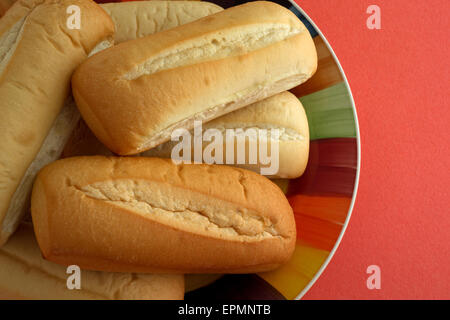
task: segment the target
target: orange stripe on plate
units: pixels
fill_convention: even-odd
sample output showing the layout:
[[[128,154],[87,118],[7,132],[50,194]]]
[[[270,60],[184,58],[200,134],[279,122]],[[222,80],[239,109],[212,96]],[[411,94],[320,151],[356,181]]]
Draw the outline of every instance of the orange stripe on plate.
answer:
[[[339,223],[343,224],[345,221],[351,201],[351,199],[347,197],[329,197],[305,195],[300,194],[288,197],[289,202],[296,214],[301,214],[307,216],[329,221],[330,222]]]
[[[342,224],[339,224],[316,218],[308,216],[301,214],[294,213],[297,229],[297,239],[301,240],[308,243],[313,247],[329,251],[331,251],[334,246],[342,228]]]

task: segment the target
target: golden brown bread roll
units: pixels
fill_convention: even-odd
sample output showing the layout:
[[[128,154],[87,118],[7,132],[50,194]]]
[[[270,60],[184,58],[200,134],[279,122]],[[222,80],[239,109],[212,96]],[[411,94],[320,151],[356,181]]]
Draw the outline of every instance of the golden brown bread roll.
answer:
[[[227,144],[231,143],[234,147],[232,164],[242,168],[266,175],[271,178],[296,178],[302,175],[307,165],[309,152],[309,129],[305,111],[299,99],[289,92],[286,91],[273,96],[203,124],[203,134],[210,129],[216,129],[223,133],[223,156],[220,162],[226,164],[227,150]],[[237,138],[227,140],[225,131],[229,129],[247,131],[252,130],[257,136],[256,140],[247,136],[245,143],[245,163],[239,163],[238,158],[239,152]],[[278,144],[278,155],[269,155],[270,163],[263,163],[259,150],[261,144],[259,133],[264,137],[270,137],[269,141],[262,141],[267,144],[268,151],[270,151],[273,138],[270,133],[273,128],[279,130],[279,137],[275,140]],[[169,141],[161,145],[142,153],[142,156],[170,158],[175,146],[181,142],[177,141]],[[194,163],[194,144],[192,143],[191,155],[188,160]],[[204,154],[206,148],[212,143],[204,140],[202,144]],[[250,162],[250,153],[255,153],[255,161]],[[268,173],[273,169],[273,174],[264,174],[264,167]],[[261,131],[267,129],[267,135]],[[251,143],[255,144],[253,149]]]
[[[73,93],[82,116],[97,137],[113,152],[123,155],[137,154],[169,140],[172,131],[178,128],[192,129],[195,120],[208,121],[262,99],[296,86],[305,81],[315,72],[317,65],[317,56],[313,41],[307,29],[291,11],[274,3],[257,1],[228,9],[182,26],[161,32],[139,39],[120,44],[91,57],[77,69],[72,80]]]
[[[91,0],[20,0],[14,4],[0,20],[0,150],[6,151],[0,154],[0,245],[4,243],[16,228],[22,215],[28,209],[27,205],[33,179],[38,170],[49,161],[57,159],[61,150],[65,143],[64,137],[69,137],[76,111],[73,105],[61,117],[57,118],[70,91],[70,78],[75,68],[86,58],[88,53],[100,42],[111,39],[115,28],[107,13]],[[78,6],[81,12],[80,29],[69,29],[67,22],[69,15],[66,11],[70,5]],[[59,123],[57,136],[44,143],[55,121]]]
[[[295,223],[291,207],[281,190],[267,178],[247,170],[225,166],[200,164],[192,165],[176,165],[169,159],[134,157],[123,158],[98,156],[69,158],[57,161],[45,167],[39,174],[34,185],[32,197],[32,217],[38,242],[44,257],[49,260],[61,264],[76,264],[85,269],[120,272],[205,273],[247,273],[271,270],[286,262],[293,253],[296,239]]]
[[[68,290],[66,282],[69,276],[66,272],[66,267],[58,265],[43,259],[35,238],[31,225],[22,224],[17,231],[0,250],[0,299],[114,299],[158,300],[167,299],[183,299],[184,293],[184,281],[182,275],[161,275],[98,272],[94,271],[81,270],[80,279],[81,289]]]
[[[278,129],[281,135],[278,140],[279,148],[278,157],[279,167],[277,173],[269,178],[295,178],[301,176],[307,166],[309,151],[309,129],[305,111],[299,99],[289,92],[283,92],[208,122],[203,125],[203,134],[211,128],[220,130],[223,134],[223,163],[226,163],[227,148],[224,130],[240,128],[244,130],[251,129],[258,131],[262,129]],[[90,155],[113,155],[113,153],[98,140],[83,121],[79,121],[63,151],[63,157]],[[246,160],[244,164],[238,164],[237,160],[238,152],[234,152],[235,165],[261,174],[261,168],[268,168],[271,164],[263,164],[258,154],[255,165],[249,162],[249,153],[255,151],[250,148],[248,138],[245,147]],[[180,141],[170,141],[140,154],[142,156],[171,158],[173,149]],[[194,148],[192,142],[190,161],[194,162]],[[202,153],[211,142],[204,140]],[[237,146],[237,139],[230,141]],[[268,142],[268,149],[270,152],[271,142]],[[255,147],[257,155],[260,148]],[[275,157],[271,157],[271,161],[275,161]],[[256,145],[260,144],[257,138]]]
[[[101,6],[111,17],[115,25],[116,31],[114,37],[114,43],[117,44],[122,42],[136,39],[182,25],[223,10],[222,8],[212,3],[196,1],[126,1],[128,2],[109,3],[101,4]]]

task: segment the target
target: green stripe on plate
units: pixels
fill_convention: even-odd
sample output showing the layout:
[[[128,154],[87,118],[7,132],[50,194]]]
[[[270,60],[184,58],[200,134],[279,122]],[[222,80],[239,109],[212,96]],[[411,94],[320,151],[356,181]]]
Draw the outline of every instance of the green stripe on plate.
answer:
[[[343,82],[330,87],[302,97],[301,96],[300,100],[305,108],[308,119],[310,131],[310,139],[313,140],[331,138],[356,137],[356,130],[355,119],[353,113],[351,101],[347,88]]]

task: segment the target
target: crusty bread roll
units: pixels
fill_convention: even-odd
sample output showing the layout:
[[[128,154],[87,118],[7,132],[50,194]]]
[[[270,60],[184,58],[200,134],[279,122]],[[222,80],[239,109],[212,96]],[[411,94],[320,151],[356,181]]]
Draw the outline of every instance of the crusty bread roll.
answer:
[[[67,280],[70,275],[66,273],[66,268],[43,259],[35,238],[31,225],[22,224],[14,235],[0,250],[0,299],[114,299],[158,300],[175,299],[183,299],[184,293],[184,281],[182,275],[161,275],[120,273],[110,273],[81,270],[80,277],[81,290],[67,288]]]
[[[222,8],[209,2],[183,1],[152,1],[134,1],[118,3],[111,3],[101,4],[102,8],[109,14],[114,22],[115,28],[114,42],[115,44],[131,40],[175,27],[214,13],[223,10]],[[85,122],[81,119],[72,132],[70,137],[67,141],[62,156],[65,157],[87,155],[112,155],[114,154],[99,141],[87,126]],[[98,48],[98,52],[105,48]]]
[[[223,10],[222,8],[214,4],[208,2],[192,1],[133,1],[113,3],[107,3],[99,5],[111,16],[115,26],[114,44],[136,39],[182,25]],[[71,132],[70,137],[59,137],[59,141],[64,141],[65,149],[63,153],[63,157],[78,155],[113,155],[91,132],[82,119],[81,119],[74,128],[73,124],[66,126],[68,132]],[[109,47],[108,43],[102,42],[89,54],[92,55]],[[78,110],[75,115],[79,116]]]
[[[85,121],[100,140],[115,153],[123,155],[137,154],[169,140],[173,129],[182,128],[192,129],[194,120],[208,121],[264,98],[291,88],[307,80],[315,72],[317,65],[317,56],[313,41],[307,29],[291,11],[274,3],[257,1],[228,9],[182,26],[139,39],[120,44],[91,57],[76,70],[72,80],[73,93],[78,107]]]
[[[31,166],[59,113],[69,92],[72,72],[86,57],[89,51],[100,42],[112,38],[114,27],[110,17],[97,4],[89,0],[20,0],[14,4],[0,20],[0,150],[5,151],[0,154],[0,245],[4,243],[16,227],[23,213],[24,201],[28,196],[36,169],[40,169],[39,164]],[[65,10],[71,5],[77,5],[82,11],[80,29],[69,29],[67,25],[68,14]],[[53,139],[54,144],[41,151],[41,155],[52,155],[54,161],[59,155],[55,153],[65,144],[64,139]],[[67,126],[60,126],[61,136],[69,136],[71,128]],[[63,123],[72,123],[72,114],[69,110],[67,119],[58,119]]]
[[[203,124],[203,135],[210,128],[219,129],[223,134],[223,163],[226,163],[227,147],[224,131],[229,128],[234,129],[240,128],[244,130],[253,128],[257,132],[262,129],[279,129],[281,136],[278,140],[279,148],[279,168],[277,174],[267,176],[271,178],[283,178],[292,179],[302,175],[307,165],[309,153],[309,129],[305,111],[299,99],[289,92],[283,92]],[[98,155],[112,156],[114,154],[98,140],[82,119],[72,133],[62,153],[63,157]],[[270,164],[263,164],[258,154],[256,164],[250,164],[249,155],[253,151],[249,144],[249,138],[247,138],[245,146],[246,164],[237,164],[238,153],[235,146],[233,165],[260,173],[262,168],[268,168]],[[170,141],[139,154],[141,156],[171,158],[173,149],[180,141]],[[192,143],[190,160],[194,163],[194,143]],[[211,142],[203,141],[203,152]],[[257,139],[255,148],[258,152],[259,139]],[[237,138],[230,142],[237,146]],[[267,148],[270,152],[271,144],[269,140]],[[273,156],[271,161],[275,161]]]
[[[54,162],[40,171],[33,187],[31,212],[37,239],[44,257],[49,260],[61,264],[75,264],[85,269],[119,272],[182,273],[247,273],[271,270],[286,262],[293,253],[296,239],[295,223],[291,207],[281,190],[267,178],[247,170],[220,165],[176,165],[169,159],[134,157],[107,157],[98,156],[68,158]]]
[[[289,92],[286,91],[255,103],[206,123],[202,126],[203,134],[209,129],[217,129],[221,131],[224,141],[222,163],[226,163],[227,149],[226,144],[231,143],[234,147],[234,165],[260,173],[262,172],[262,168],[269,168],[273,163],[262,163],[258,148],[259,144],[259,134],[261,130],[267,130],[267,135],[262,131],[262,136],[267,136],[272,138],[267,142],[269,154],[273,137],[269,136],[272,129],[278,129],[280,135],[278,139],[278,160],[273,154],[271,161],[278,161],[278,168],[277,173],[266,175],[271,178],[296,178],[302,175],[308,162],[309,146],[309,129],[305,111],[299,99]],[[245,141],[245,163],[239,165],[237,147],[238,143],[236,137],[227,141],[225,131],[228,129],[240,129],[244,132],[252,130],[257,134],[257,138],[253,140],[247,136]],[[161,145],[142,153],[141,156],[171,158],[173,149],[180,141],[169,141]],[[194,143],[191,143],[192,147],[189,160],[194,163]],[[255,153],[256,163],[249,162],[249,156],[251,152]],[[203,151],[213,142],[203,141],[202,145]],[[254,148],[251,147],[251,143],[255,143]]]
[[[101,4],[101,7],[109,14],[113,21],[115,26],[114,43],[117,44],[126,41],[132,40],[159,32],[185,24],[206,16],[223,10],[222,8],[209,2],[191,1],[152,1],[135,1]],[[113,155],[92,133],[82,119],[72,131],[70,139],[66,139],[66,146],[63,153],[63,157],[78,155]],[[92,54],[105,49],[99,45]]]
[[[125,41],[132,40],[182,25],[223,10],[222,8],[214,4],[207,2],[185,1],[131,1],[129,2],[101,4],[102,8],[109,14],[114,22],[116,30],[114,37],[114,43],[117,44]]]

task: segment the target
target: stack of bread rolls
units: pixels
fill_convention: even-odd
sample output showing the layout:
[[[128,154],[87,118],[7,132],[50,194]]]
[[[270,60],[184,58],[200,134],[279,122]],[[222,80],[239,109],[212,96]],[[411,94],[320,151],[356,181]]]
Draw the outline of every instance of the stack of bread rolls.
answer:
[[[170,139],[172,131],[180,128],[193,130],[194,121],[201,120],[207,128],[227,129],[232,128],[280,129],[280,170],[272,177],[295,178],[304,172],[308,157],[309,133],[306,115],[298,99],[286,91],[308,80],[317,68],[317,57],[314,44],[306,28],[292,12],[274,3],[257,1],[223,10],[212,3],[191,1],[187,2],[144,1],[96,5],[92,0],[74,0],[69,3],[82,7],[82,29],[69,29],[66,23],[66,0],[20,0],[11,7],[0,20],[0,105],[5,126],[2,131],[1,148],[11,150],[0,158],[1,242],[5,243],[17,228],[24,214],[31,208],[35,236],[43,257],[23,248],[35,246],[32,228],[23,225],[0,251],[0,256],[15,274],[9,282],[0,272],[0,295],[31,298],[97,298],[178,299],[184,296],[179,274],[212,273],[249,273],[273,270],[289,260],[295,247],[296,228],[292,210],[282,191],[266,177],[257,173],[265,164],[242,164],[237,167],[209,164],[177,164],[169,159],[173,143]],[[62,269],[53,263],[64,266],[77,265],[86,273],[86,292],[79,294],[62,288]],[[127,277],[134,279],[123,291],[106,292],[104,287],[96,285],[97,277],[108,277],[112,287],[121,287]],[[24,265],[36,271],[26,279],[35,285],[23,286],[18,279]],[[49,282],[42,274],[54,273],[57,281]],[[47,293],[39,295],[40,286]],[[65,159],[55,161],[62,154]],[[29,200],[32,185],[31,205]]]

